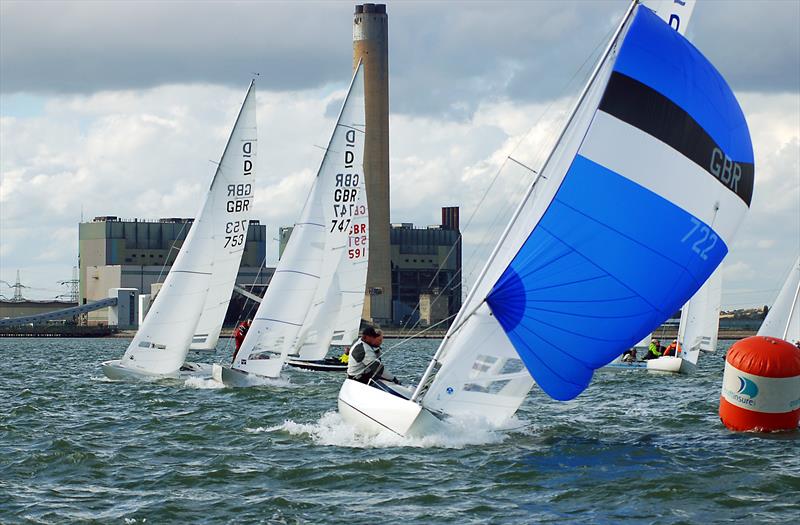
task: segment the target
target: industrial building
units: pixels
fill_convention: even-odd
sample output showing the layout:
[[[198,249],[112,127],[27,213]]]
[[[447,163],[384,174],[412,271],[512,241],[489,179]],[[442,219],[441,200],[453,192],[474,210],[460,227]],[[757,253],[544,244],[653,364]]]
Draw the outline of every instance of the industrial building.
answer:
[[[461,290],[462,246],[459,228],[459,208],[446,206],[442,211],[442,221],[440,225],[416,228],[410,223],[393,224],[391,228],[391,256],[393,311],[392,324],[396,326],[411,326],[418,322],[422,326],[429,326],[454,315],[461,307]]]
[[[134,219],[124,220],[114,216],[102,216],[79,224],[79,302],[83,304],[107,298],[110,290],[115,288],[136,289],[142,294],[150,294],[152,286],[163,282],[169,271],[191,226],[193,219],[179,218],[168,218],[152,221]],[[266,227],[257,221],[250,221],[245,247],[237,280],[238,285],[261,296],[271,277],[271,269],[265,268],[266,254]],[[225,320],[229,324],[235,322],[244,308],[244,299],[235,294]],[[107,310],[101,310],[88,314],[87,321],[90,325],[108,323]]]

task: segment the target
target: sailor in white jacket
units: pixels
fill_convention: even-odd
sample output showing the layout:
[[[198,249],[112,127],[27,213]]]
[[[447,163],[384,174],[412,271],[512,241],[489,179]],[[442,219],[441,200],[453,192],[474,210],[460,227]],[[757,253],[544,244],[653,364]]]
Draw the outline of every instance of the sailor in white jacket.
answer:
[[[399,383],[399,381],[391,374],[385,371],[380,359],[381,346],[383,339],[382,331],[371,326],[367,326],[362,331],[362,336],[352,346],[350,350],[347,370],[348,378],[367,384],[370,379],[383,379]]]

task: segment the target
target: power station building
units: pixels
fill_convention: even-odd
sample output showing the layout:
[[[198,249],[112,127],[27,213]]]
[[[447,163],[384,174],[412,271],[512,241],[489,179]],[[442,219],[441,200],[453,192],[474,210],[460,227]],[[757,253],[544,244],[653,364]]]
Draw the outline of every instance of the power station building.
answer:
[[[430,326],[455,315],[461,306],[461,288],[462,248],[459,227],[459,209],[455,207],[442,208],[442,224],[417,229],[410,223],[393,224],[391,228],[391,251],[393,314],[392,324],[396,326],[411,326],[418,322],[422,326]]]
[[[107,298],[111,288],[135,288],[142,294],[150,294],[164,281],[192,224],[193,219],[179,218],[166,218],[155,221],[123,220],[113,216],[102,216],[79,224],[79,303],[83,304]],[[236,284],[261,297],[273,271],[264,266],[266,259],[266,227],[257,221],[250,221],[245,246]],[[244,299],[235,294],[225,320],[229,324],[238,319],[244,305]],[[107,322],[107,310],[100,310],[87,315],[89,324],[103,324]]]

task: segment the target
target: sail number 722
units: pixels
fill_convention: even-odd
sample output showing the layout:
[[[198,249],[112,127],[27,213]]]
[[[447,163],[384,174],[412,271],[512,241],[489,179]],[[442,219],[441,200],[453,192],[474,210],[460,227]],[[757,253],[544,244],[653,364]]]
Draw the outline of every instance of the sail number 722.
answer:
[[[701,223],[698,219],[691,217],[690,219],[693,225],[690,231],[682,238],[681,242],[685,243],[690,242],[692,246],[692,250],[699,255],[702,260],[707,260],[709,251],[716,245],[718,239],[717,235],[713,233],[709,227]]]

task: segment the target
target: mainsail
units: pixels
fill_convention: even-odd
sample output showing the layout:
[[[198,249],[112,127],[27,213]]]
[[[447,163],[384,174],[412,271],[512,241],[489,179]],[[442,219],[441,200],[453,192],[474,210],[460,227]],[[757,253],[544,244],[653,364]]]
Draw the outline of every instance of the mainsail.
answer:
[[[256,145],[255,85],[252,81],[203,204],[162,287],[139,330],[126,351],[120,365],[144,373],[155,375],[170,375],[178,372],[189,350],[194,334],[204,333],[218,337],[217,325],[221,326],[225,311],[219,304],[228,300],[222,298],[232,270],[234,279],[240,261],[250,210],[252,206]],[[200,328],[198,322],[210,303],[205,324]],[[227,294],[229,299],[232,288],[231,282]]]
[[[680,357],[685,360],[696,365],[701,351],[714,352],[717,344],[721,303],[722,281],[722,265],[720,265],[703,285],[682,308],[681,317],[677,339],[681,349]]]
[[[216,177],[225,187],[225,206],[216,206],[212,208],[214,229],[213,236],[216,244],[223,246],[214,253],[210,284],[201,315],[194,332],[190,349],[213,351],[216,347],[237,277],[252,215],[252,197],[255,181],[257,153],[257,139],[255,97],[248,94],[218,166]]]
[[[329,295],[329,288],[336,283],[333,273],[348,243],[348,237],[356,218],[359,196],[363,191],[363,174],[362,165],[365,122],[364,107],[363,66],[359,66],[355,72],[346,98],[310,193],[302,211],[300,221],[295,225],[282,257],[240,350],[231,368],[269,377],[277,377],[287,356],[296,352],[302,329],[313,310],[322,306]],[[329,340],[331,336],[322,334],[320,338]]]
[[[800,340],[800,257],[798,257],[784,283],[775,302],[767,315],[758,332],[758,336],[769,336],[779,338],[794,343]]]
[[[528,372],[548,395],[559,400],[573,399],[587,387],[594,372],[655,329],[694,294],[719,265],[749,205],[753,187],[753,154],[747,125],[735,97],[719,73],[695,47],[646,7],[632,6],[538,177],[516,212],[414,394],[427,409],[449,413],[466,412],[500,420],[514,413],[533,384]],[[438,366],[438,371],[429,387],[426,380]]]
[[[324,271],[314,300],[299,335],[297,347],[299,359],[311,361],[323,359],[328,352],[331,345],[349,345],[357,338],[363,308],[368,260],[368,236],[367,232],[368,216],[366,191],[363,179],[358,189],[358,198],[352,213],[352,220],[347,237],[329,235],[325,253]],[[363,147],[359,147],[357,158],[363,158]],[[359,173],[363,172],[359,163]]]

